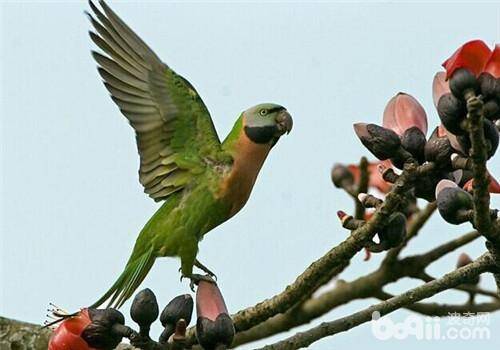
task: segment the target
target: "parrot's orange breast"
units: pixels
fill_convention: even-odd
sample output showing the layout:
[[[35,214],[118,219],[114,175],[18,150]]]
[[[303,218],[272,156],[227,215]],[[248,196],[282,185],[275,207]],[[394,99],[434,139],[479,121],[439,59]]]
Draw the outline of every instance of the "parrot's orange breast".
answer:
[[[230,171],[225,176],[220,186],[219,196],[231,206],[230,216],[234,215],[246,204],[256,180],[258,174],[271,148],[270,144],[258,144],[251,141],[243,130],[235,144],[234,151],[232,154],[234,160]]]

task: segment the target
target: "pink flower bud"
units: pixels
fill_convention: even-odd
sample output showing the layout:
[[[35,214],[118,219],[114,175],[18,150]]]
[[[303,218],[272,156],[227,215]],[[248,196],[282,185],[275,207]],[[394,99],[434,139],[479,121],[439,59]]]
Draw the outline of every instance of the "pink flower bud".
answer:
[[[448,82],[446,79],[446,73],[444,72],[439,72],[435,74],[433,81],[433,99],[434,105],[437,109],[438,102],[441,96],[445,94],[450,93],[450,90]]]
[[[427,117],[424,109],[416,99],[410,95],[400,92],[389,101],[385,108],[383,116],[383,125],[384,127],[392,130],[401,136],[408,129],[415,127],[419,128],[425,135],[427,132]]]
[[[461,253],[457,260],[457,264],[456,267],[459,268],[467,265],[473,262],[473,261],[468,254],[464,253]]]
[[[232,342],[235,332],[234,326],[231,318],[228,313],[228,311],[221,293],[216,283],[214,283],[203,280],[199,282],[196,294],[197,323],[196,328],[197,339],[202,347],[207,350],[216,349],[222,346],[228,347]]]

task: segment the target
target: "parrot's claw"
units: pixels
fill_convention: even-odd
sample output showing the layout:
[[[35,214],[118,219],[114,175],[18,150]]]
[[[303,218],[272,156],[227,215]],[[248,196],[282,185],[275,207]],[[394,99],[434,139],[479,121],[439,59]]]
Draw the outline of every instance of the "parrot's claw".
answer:
[[[208,268],[200,262],[197,260],[195,260],[194,265],[207,274],[216,281],[217,281],[217,277],[215,273],[213,272]]]
[[[208,275],[193,274],[190,276],[182,276],[184,277],[188,277],[190,280],[190,288],[194,293],[195,289],[195,285],[199,285],[197,284],[201,281],[205,281],[207,282],[216,284],[215,280],[210,276]]]

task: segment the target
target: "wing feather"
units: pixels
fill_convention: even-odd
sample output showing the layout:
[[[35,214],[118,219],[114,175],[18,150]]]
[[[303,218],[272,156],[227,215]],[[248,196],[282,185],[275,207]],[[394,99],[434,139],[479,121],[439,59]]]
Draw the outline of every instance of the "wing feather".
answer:
[[[207,166],[206,160],[215,158],[222,152],[220,143],[207,108],[192,85],[164,64],[139,36],[132,31],[105,2],[100,1],[103,12],[90,1],[90,7],[93,13],[88,15],[95,32],[89,32],[91,39],[103,53],[92,51],[92,55],[99,66],[98,71],[113,100],[135,130],[138,150],[140,157],[139,180],[148,195],[156,201],[166,199],[169,195],[185,188],[193,179],[194,173],[198,173],[199,169]]]

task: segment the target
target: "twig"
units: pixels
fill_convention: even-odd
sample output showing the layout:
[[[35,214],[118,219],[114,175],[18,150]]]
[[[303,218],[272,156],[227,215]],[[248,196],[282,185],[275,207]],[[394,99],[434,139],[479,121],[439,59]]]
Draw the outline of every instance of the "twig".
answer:
[[[479,294],[486,296],[489,296],[500,300],[500,296],[494,291],[490,291],[480,288],[476,286],[466,285],[461,285],[454,288],[455,289],[466,292],[470,293]],[[435,280],[435,278],[425,272],[423,272],[417,276],[414,276],[425,282],[429,282]]]
[[[420,255],[420,258],[423,263],[427,265],[437,260],[447,254],[477,239],[481,235],[476,231],[472,231],[450,241],[436,247],[428,252],[424,254]]]
[[[379,312],[382,317],[400,308],[432,296],[447,289],[460,285],[471,278],[488,271],[494,266],[490,254],[485,254],[477,260],[463,267],[451,272],[436,280],[430,282],[387,300],[350,315],[331,322],[326,322],[319,325],[304,332],[298,333],[286,339],[264,347],[260,350],[292,350],[306,347],[318,340],[350,329],[363,323],[370,321],[374,312]]]
[[[382,265],[376,270],[351,282],[339,281],[333,289],[307,301],[297,307],[282,314],[277,315],[258,325],[246,331],[237,334],[232,344],[234,347],[273,335],[307,323],[325,314],[334,308],[354,300],[372,297],[387,284],[405,277],[413,277],[420,278],[425,272],[426,267],[444,255],[470,242],[479,236],[476,230],[433,249],[426,253],[408,257],[391,265],[387,264]]]
[[[359,220],[364,220],[365,208],[360,202],[356,196],[360,193],[368,193],[369,176],[370,176],[368,169],[368,161],[366,157],[362,157],[359,164],[360,176],[359,185],[358,183],[356,194],[354,197],[355,205],[355,218]]]
[[[500,228],[498,222],[492,220],[490,213],[489,175],[486,167],[487,157],[487,146],[484,133],[483,118],[484,106],[480,98],[474,95],[467,98],[467,127],[471,144],[470,156],[472,160],[473,182],[474,217],[473,224],[476,229],[490,242],[487,246],[495,262],[497,270],[494,276],[498,292],[500,296],[500,255]]]
[[[446,317],[453,313],[465,314],[469,313],[488,312],[492,312],[500,309],[500,301],[493,302],[474,304],[467,303],[463,304],[455,304],[423,303],[416,303],[405,306],[406,309],[428,316],[433,316]],[[395,297],[393,295],[382,291],[380,291],[374,296],[381,300],[387,300]]]

